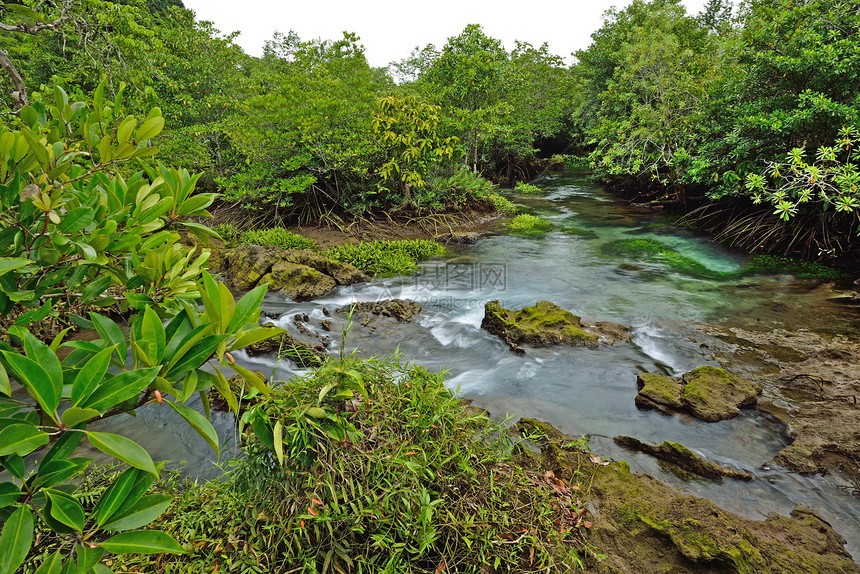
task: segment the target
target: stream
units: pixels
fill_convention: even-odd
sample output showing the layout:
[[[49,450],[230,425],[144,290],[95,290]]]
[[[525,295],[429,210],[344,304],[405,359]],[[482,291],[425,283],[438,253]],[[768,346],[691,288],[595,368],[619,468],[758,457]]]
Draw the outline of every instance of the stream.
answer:
[[[647,371],[675,376],[703,365],[718,365],[707,337],[695,329],[697,321],[753,328],[809,329],[830,334],[847,334],[856,339],[860,316],[847,313],[817,289],[803,289],[789,276],[756,276],[727,280],[704,279],[673,271],[661,262],[641,261],[612,253],[603,246],[620,239],[654,238],[716,271],[737,271],[745,264],[745,256],[729,252],[705,238],[672,227],[661,213],[632,207],[618,201],[580,175],[566,174],[543,186],[548,192],[538,197],[507,195],[526,210],[550,221],[554,227],[543,235],[490,234],[473,245],[452,247],[453,259],[425,262],[416,275],[375,281],[338,289],[319,301],[299,304],[275,294],[267,295],[263,310],[279,326],[292,325],[295,314],[307,314],[313,335],[330,338],[330,352],[338,354],[346,318],[334,310],[354,302],[399,298],[419,301],[425,309],[411,322],[377,321],[365,327],[357,322],[346,335],[344,352],[359,351],[363,356],[384,355],[398,348],[404,359],[449,373],[448,385],[498,418],[527,416],[547,420],[568,434],[588,437],[593,452],[629,463],[632,470],[650,474],[678,489],[707,498],[723,508],[748,518],[764,519],[770,511],[787,515],[798,503],[812,507],[844,537],[855,560],[860,560],[860,503],[840,476],[803,476],[769,463],[775,454],[791,441],[780,421],[752,408],[733,419],[716,423],[636,409],[636,375]],[[633,342],[589,348],[528,348],[525,355],[515,355],[496,337],[480,329],[484,303],[498,298],[504,307],[516,309],[548,299],[588,321],[613,321],[633,326]],[[162,458],[179,464],[190,475],[206,477],[218,474],[212,450],[168,409],[150,405],[139,412],[137,421],[112,420],[109,424]],[[756,480],[715,482],[678,475],[651,457],[620,448],[610,437],[627,434],[647,442],[678,441],[709,460],[750,473]],[[250,358],[239,352],[236,360],[281,379],[300,373],[289,363],[275,363],[271,357]],[[212,412],[213,422],[227,445],[220,458],[225,461],[236,449],[232,415]],[[332,333],[322,331],[323,308],[331,312]]]

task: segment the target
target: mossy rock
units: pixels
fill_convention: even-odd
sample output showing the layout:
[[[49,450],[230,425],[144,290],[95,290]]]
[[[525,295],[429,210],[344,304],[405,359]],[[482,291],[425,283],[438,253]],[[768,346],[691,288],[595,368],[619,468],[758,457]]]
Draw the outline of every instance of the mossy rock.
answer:
[[[703,366],[684,374],[682,378],[685,384],[683,388],[681,399],[687,409],[698,418],[707,421],[717,421],[732,418],[738,415],[741,407],[753,406],[762,392],[762,388],[746,379],[720,368],[709,366]]]
[[[497,300],[485,303],[485,314],[480,327],[498,336],[514,350],[521,351],[520,345],[525,344],[541,346],[562,344],[566,345],[596,347],[600,336],[583,330],[580,317],[573,314],[550,302],[542,301],[533,306],[517,311],[502,308]]]
[[[679,378],[650,373],[637,375],[637,384],[639,392],[635,400],[637,405],[642,408],[657,408],[672,415],[680,411],[685,411],[700,419],[711,422],[733,418],[739,414],[741,408],[755,405],[762,388],[744,378],[717,367],[703,366],[684,374]]]
[[[345,314],[351,311],[360,316],[362,324],[366,327],[375,317],[386,317],[394,319],[398,322],[405,322],[409,321],[422,311],[422,306],[415,301],[399,299],[392,299],[373,302],[364,302],[342,307],[338,309],[338,313]]]
[[[269,283],[269,292],[279,292],[296,301],[308,301],[323,296],[337,286],[337,281],[311,267],[282,260],[274,264],[269,273],[260,278],[259,283]]]
[[[650,373],[637,375],[637,384],[639,392],[635,400],[637,405],[644,408],[655,408],[668,407],[678,409],[684,408],[681,398],[684,382],[679,378]]]
[[[705,478],[719,480],[725,477],[751,481],[752,476],[745,472],[731,469],[703,459],[682,444],[666,441],[659,445],[645,443],[633,437],[625,436],[615,436],[612,441],[621,446],[644,453],[674,465],[684,470]]]

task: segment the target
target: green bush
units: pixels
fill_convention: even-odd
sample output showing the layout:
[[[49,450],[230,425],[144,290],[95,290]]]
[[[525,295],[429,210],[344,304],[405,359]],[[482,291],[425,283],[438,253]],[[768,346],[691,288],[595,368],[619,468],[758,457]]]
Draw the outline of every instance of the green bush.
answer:
[[[363,361],[347,358],[275,389],[242,417],[243,424],[256,430],[246,440],[247,455],[227,478],[188,490],[157,526],[187,544],[188,554],[170,558],[172,572],[210,571],[214,562],[246,572],[284,572],[303,564],[305,572],[431,572],[445,562],[447,571],[478,574],[490,564],[494,572],[569,572],[581,566],[575,549],[580,546],[578,528],[558,528],[568,506],[547,486],[539,486],[544,474],[536,468],[525,468],[510,458],[511,443],[506,430],[483,414],[468,414],[454,393],[445,387],[443,376],[418,366],[402,364],[397,358]],[[157,557],[122,558],[113,564],[117,571],[156,571]]]
[[[495,193],[490,195],[486,198],[491,201],[498,212],[507,215],[514,215],[518,211],[515,205],[508,199]]]
[[[233,225],[225,223],[214,226],[213,229],[220,237],[224,242],[227,247],[231,248],[235,247],[241,243],[244,232],[243,232]]]
[[[242,237],[241,242],[245,244],[252,244],[264,246],[272,246],[287,249],[317,249],[316,242],[297,234],[295,234],[283,228],[269,228],[267,229],[248,231]]]
[[[525,182],[518,182],[513,190],[516,192],[525,195],[533,195],[540,194],[544,192],[541,188],[532,184]]]
[[[346,244],[333,247],[323,252],[326,257],[350,264],[370,275],[376,277],[388,277],[413,273],[417,268],[417,262],[426,259],[445,256],[447,252],[443,247],[434,241],[424,240],[398,240],[396,241],[382,241],[364,242],[357,244]]]
[[[533,215],[527,214],[522,214],[515,217],[508,225],[508,226],[512,231],[522,233],[545,233],[551,226],[550,222]]]

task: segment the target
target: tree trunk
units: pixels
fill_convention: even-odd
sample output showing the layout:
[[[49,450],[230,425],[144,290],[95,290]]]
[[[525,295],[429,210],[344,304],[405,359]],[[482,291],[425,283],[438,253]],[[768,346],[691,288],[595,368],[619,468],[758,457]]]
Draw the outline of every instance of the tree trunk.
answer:
[[[9,75],[15,89],[12,93],[12,97],[18,110],[29,103],[26,87],[20,74],[15,66],[10,59],[7,52],[0,48],[0,65]]]

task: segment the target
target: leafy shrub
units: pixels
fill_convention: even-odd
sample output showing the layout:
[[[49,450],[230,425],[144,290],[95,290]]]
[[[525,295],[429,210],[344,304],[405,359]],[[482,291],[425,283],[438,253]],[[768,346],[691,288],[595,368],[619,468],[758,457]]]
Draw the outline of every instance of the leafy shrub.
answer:
[[[537,186],[530,184],[526,182],[518,182],[513,190],[516,192],[525,195],[534,195],[543,193],[543,190]]]
[[[565,154],[563,155],[556,155],[551,158],[555,161],[560,161],[564,163],[565,169],[572,170],[588,170],[590,167],[590,160],[588,156],[583,157]]]
[[[416,195],[415,201],[418,208],[427,206],[436,211],[442,211],[446,209],[459,210],[473,201],[489,198],[495,192],[495,185],[473,170],[460,166],[457,172],[448,177],[434,177],[429,184],[421,193]]]
[[[348,358],[277,388],[244,415],[241,423],[256,430],[246,441],[247,456],[227,479],[191,489],[160,522],[158,527],[188,543],[188,554],[171,558],[172,568],[182,572],[209,571],[213,562],[249,565],[248,571],[282,572],[302,563],[308,571],[431,572],[443,563],[452,571],[478,574],[491,564],[497,572],[569,572],[581,566],[575,548],[581,544],[577,527],[560,528],[566,508],[550,487],[540,487],[544,472],[520,466],[510,458],[511,444],[506,431],[483,414],[468,415],[441,375],[413,365],[404,365],[396,358],[362,361]],[[155,559],[120,557],[120,571],[155,571]],[[223,543],[228,532],[236,542]]]
[[[545,233],[551,225],[550,222],[533,215],[527,214],[522,214],[515,217],[508,225],[511,230],[515,232],[526,233]]]
[[[297,234],[295,234],[283,228],[268,228],[268,229],[249,231],[242,236],[241,242],[245,244],[254,244],[264,246],[270,246],[279,247],[285,249],[317,249],[317,245],[314,241]]]
[[[350,264],[370,275],[376,277],[386,277],[413,273],[417,268],[417,262],[423,260],[446,255],[446,250],[436,242],[428,240],[399,240],[395,241],[382,241],[364,242],[357,244],[346,244],[333,247],[323,252],[326,257]]]
[[[487,198],[492,202],[496,210],[501,213],[507,215],[513,215],[517,213],[517,209],[513,202],[502,196],[494,193],[489,195]]]

